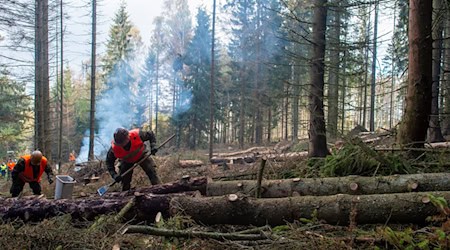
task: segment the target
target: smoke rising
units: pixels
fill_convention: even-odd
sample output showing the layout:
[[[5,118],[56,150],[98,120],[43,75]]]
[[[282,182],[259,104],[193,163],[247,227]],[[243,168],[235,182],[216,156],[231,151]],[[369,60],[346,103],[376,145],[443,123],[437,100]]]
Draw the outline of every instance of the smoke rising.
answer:
[[[111,143],[115,129],[119,127],[130,128],[134,120],[136,120],[133,103],[136,97],[131,90],[136,81],[132,78],[133,72],[127,63],[122,62],[117,64],[115,68],[116,70],[112,72],[106,83],[109,88],[102,92],[96,103],[96,110],[95,114],[96,122],[96,127],[94,143],[94,156],[98,159],[104,159]],[[85,134],[77,161],[78,162],[88,161],[89,141],[89,129],[85,133]]]

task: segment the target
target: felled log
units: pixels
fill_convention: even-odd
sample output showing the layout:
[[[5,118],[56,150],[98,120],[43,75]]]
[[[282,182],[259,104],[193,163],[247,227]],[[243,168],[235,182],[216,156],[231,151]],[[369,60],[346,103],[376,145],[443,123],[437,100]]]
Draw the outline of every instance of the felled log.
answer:
[[[279,154],[270,154],[265,156],[268,160],[283,161],[291,161],[305,158],[308,156],[308,152],[307,151],[304,151],[300,152],[291,152]]]
[[[264,147],[253,147],[245,150],[232,152],[230,153],[222,153],[215,155],[215,157],[222,158],[233,157],[252,154],[263,154],[276,153],[276,151],[270,148]]]
[[[228,157],[213,157],[210,159],[210,163],[213,164],[222,164],[226,163],[233,164],[239,164],[252,163],[256,161],[257,157],[253,154],[246,154],[248,155],[243,155]]]
[[[428,173],[424,174],[398,175],[373,177],[353,176],[321,178],[300,178],[276,180],[263,180],[262,187],[261,198],[274,198],[281,197],[314,195],[318,196],[340,194],[338,193],[351,194],[366,194],[389,193],[436,191],[446,191],[450,190],[450,173]],[[206,192],[206,196],[217,196],[234,193],[243,193],[254,197],[257,184],[257,180],[237,180],[235,181],[226,181],[208,182]]]
[[[301,152],[295,152],[283,153],[279,154],[273,151],[274,152],[260,153],[252,153],[226,157],[218,157],[218,156],[211,158],[210,162],[213,164],[219,164],[223,163],[238,164],[252,163],[263,157],[265,157],[269,160],[282,161],[295,160],[307,157],[308,153],[307,151]]]
[[[179,167],[184,168],[194,167],[198,167],[204,165],[204,163],[200,160],[179,160],[179,164],[178,162]]]
[[[65,214],[71,214],[73,219],[94,220],[97,216],[106,214],[117,213],[128,204],[131,199],[135,198],[134,206],[128,211],[127,215],[122,215],[126,218],[134,218],[140,220],[153,220],[158,212],[160,212],[167,217],[169,214],[169,203],[172,198],[176,196],[180,196],[189,195],[187,196],[197,195],[196,192],[185,192],[187,193],[167,194],[162,195],[152,194],[142,194],[136,193],[135,197],[129,197],[125,198],[121,197],[110,199],[90,198],[66,200],[67,199],[51,200],[47,199],[27,198],[20,199],[14,198],[0,198],[0,218],[3,220],[13,220],[18,218],[27,221],[37,221]]]
[[[430,148],[449,148],[450,146],[450,142],[434,142],[436,143],[431,143],[425,144],[425,147]]]
[[[171,214],[184,214],[189,216],[197,222],[210,225],[219,224],[251,225],[260,226],[267,224],[273,226],[281,225],[301,218],[312,219],[313,217],[331,224],[348,225],[351,217],[353,223],[362,224],[387,223],[425,223],[428,216],[438,215],[439,211],[431,202],[428,195],[445,198],[450,203],[450,192],[446,192],[378,194],[357,196],[353,195],[341,194],[329,196],[312,196],[280,198],[259,199],[234,195],[215,197],[175,197],[170,201]]]

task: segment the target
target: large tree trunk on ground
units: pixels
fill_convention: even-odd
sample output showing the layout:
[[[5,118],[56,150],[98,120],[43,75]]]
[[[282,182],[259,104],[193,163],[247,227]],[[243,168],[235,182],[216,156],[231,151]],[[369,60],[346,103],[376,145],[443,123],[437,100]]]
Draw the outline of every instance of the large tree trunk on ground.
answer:
[[[351,214],[355,214],[353,223],[361,224],[382,223],[425,223],[427,217],[438,214],[438,209],[429,201],[428,193],[397,193],[395,194],[382,194],[358,196],[341,194],[330,196],[313,196],[267,199],[258,199],[247,197],[238,197],[234,195],[219,197],[194,198],[188,197],[174,197],[170,203],[170,211],[172,215],[180,213],[188,215],[195,221],[200,223],[211,224],[264,225],[268,224],[272,226],[281,225],[302,218],[312,219],[313,214],[317,219],[324,220],[330,224],[349,225]],[[450,192],[431,192],[434,197],[443,197],[450,202]]]
[[[25,221],[39,221],[48,218],[62,215],[63,214],[70,214],[73,219],[95,220],[96,216],[118,212],[134,197],[107,199],[90,198],[71,200],[56,200],[40,199],[36,197],[27,197],[22,199],[12,198],[0,198],[0,218],[3,220],[12,220],[19,218]],[[136,194],[136,199],[135,206],[129,212],[125,218],[134,218],[139,221],[148,220],[153,220],[158,212],[168,216],[169,208],[169,202],[173,197],[187,195],[192,196],[198,194],[194,192],[189,192],[185,193],[160,195],[152,194]]]
[[[426,216],[435,215],[439,212],[431,203],[428,194],[438,197],[443,197],[450,203],[450,191],[443,192],[397,193],[393,194],[355,195],[340,194],[331,196],[303,196],[283,198],[257,199],[246,197],[242,197],[232,194],[226,196],[206,197],[200,197],[198,192],[159,195],[134,193],[134,205],[124,216],[125,220],[132,219],[136,222],[143,221],[153,221],[159,211],[165,216],[171,216],[182,213],[191,217],[197,222],[207,224],[278,225],[304,218],[308,219],[314,216],[331,224],[348,224],[350,220],[350,213],[355,215],[354,222],[359,224],[392,222],[393,223],[425,223]],[[0,198],[0,219],[7,220],[22,219],[26,221],[36,221],[64,214],[69,214],[75,219],[94,220],[98,215],[117,213],[126,206],[133,197],[126,198],[121,197],[112,199],[93,199],[63,200]]]
[[[262,182],[262,189],[261,198],[274,198],[294,196],[303,196],[312,195],[319,196],[332,195],[341,193],[346,194],[372,194],[391,193],[437,191],[445,191],[450,190],[450,173],[432,173],[428,174],[396,175],[389,176],[371,177],[355,176],[322,178],[301,178],[278,180],[266,180]],[[235,193],[243,193],[254,197],[256,186],[256,180],[241,180],[239,181],[228,181],[208,182],[206,192],[206,196],[217,196]]]

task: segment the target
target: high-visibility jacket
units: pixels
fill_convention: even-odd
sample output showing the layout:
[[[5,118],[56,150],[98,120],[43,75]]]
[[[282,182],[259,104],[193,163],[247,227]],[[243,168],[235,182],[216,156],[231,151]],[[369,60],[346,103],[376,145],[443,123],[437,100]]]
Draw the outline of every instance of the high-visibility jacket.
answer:
[[[9,161],[7,164],[9,171],[12,171],[14,169],[15,163],[14,161]]]
[[[25,161],[25,167],[24,172],[20,173],[19,176],[24,182],[35,182],[35,181],[39,182],[41,181],[41,177],[47,166],[47,159],[46,157],[42,157],[40,164],[40,167],[38,176],[35,178],[34,179],[33,170],[33,166],[31,166],[31,155],[27,155],[20,157],[23,158]]]
[[[129,131],[129,137],[131,142],[131,146],[129,150],[125,150],[123,147],[119,146],[114,143],[114,139],[111,143],[113,152],[116,158],[118,158],[126,162],[133,163],[139,160],[144,152],[145,146],[139,135],[139,129],[134,129]]]
[[[6,164],[2,164],[0,167],[1,172],[2,171],[6,171],[7,167],[7,165]]]

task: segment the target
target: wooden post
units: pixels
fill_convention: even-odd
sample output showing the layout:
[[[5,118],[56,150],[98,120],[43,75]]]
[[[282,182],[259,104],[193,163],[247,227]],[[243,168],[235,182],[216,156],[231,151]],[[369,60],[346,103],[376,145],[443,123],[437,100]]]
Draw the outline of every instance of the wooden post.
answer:
[[[261,185],[264,168],[267,160],[268,159],[264,156],[261,163],[258,174],[256,190],[256,198],[260,198],[261,196]]]

